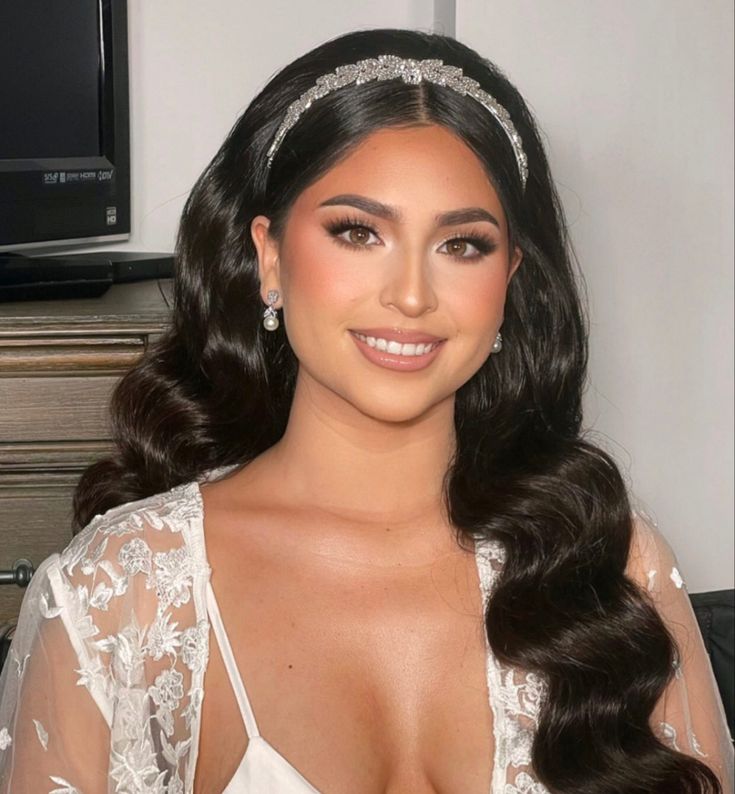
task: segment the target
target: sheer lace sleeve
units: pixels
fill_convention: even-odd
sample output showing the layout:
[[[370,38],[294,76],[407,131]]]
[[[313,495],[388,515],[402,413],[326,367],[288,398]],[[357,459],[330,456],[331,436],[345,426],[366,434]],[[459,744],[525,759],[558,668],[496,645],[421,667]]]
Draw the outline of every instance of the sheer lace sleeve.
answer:
[[[657,609],[677,642],[678,658],[674,665],[675,673],[652,714],[651,721],[653,730],[672,748],[695,757],[712,768],[719,777],[725,793],[733,791],[733,777],[734,755],[724,710],[709,659],[686,588],[681,569],[670,546],[651,518],[639,512],[634,519],[634,533],[627,573],[650,594]]]
[[[184,538],[186,501],[150,497],[96,517],[61,554],[52,555],[39,566],[24,596],[16,631],[0,681],[0,794],[103,794],[107,792],[141,792],[178,794],[191,790],[193,771],[190,751],[198,723],[203,691],[201,685],[207,657],[207,623],[197,622],[193,594],[196,575],[206,573],[193,558]]]
[[[60,582],[58,555],[53,555],[38,568],[25,594],[14,639],[0,681],[0,793],[5,794],[24,794],[32,792],[107,792],[106,776],[109,747],[109,725],[104,715],[109,716],[110,706],[105,693],[98,688],[96,692],[76,684],[81,678],[83,634],[76,626],[69,632],[62,614],[71,616],[72,624],[79,605],[75,594],[53,587]]]

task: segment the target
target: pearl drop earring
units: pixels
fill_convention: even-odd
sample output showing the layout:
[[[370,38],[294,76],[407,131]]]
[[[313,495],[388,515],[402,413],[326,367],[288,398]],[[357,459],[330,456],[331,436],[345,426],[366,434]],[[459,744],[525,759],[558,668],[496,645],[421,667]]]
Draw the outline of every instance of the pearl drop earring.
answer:
[[[279,297],[279,292],[276,290],[269,290],[267,294],[268,307],[265,309],[263,317],[263,324],[266,330],[271,331],[275,331],[280,325],[274,305],[277,301]]]
[[[502,336],[500,332],[498,332],[495,341],[494,341],[491,349],[493,353],[497,353],[501,351],[503,344],[502,340]]]

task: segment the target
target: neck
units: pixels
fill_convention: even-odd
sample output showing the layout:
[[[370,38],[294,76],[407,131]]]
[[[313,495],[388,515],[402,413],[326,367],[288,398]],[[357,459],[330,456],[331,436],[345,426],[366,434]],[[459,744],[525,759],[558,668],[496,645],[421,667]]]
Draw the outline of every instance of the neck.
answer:
[[[424,415],[408,422],[383,422],[360,412],[341,398],[312,381],[299,376],[286,432],[280,441],[267,453],[281,483],[288,483],[288,493],[297,503],[309,505],[364,524],[392,522],[396,524],[413,524],[439,515],[441,511],[444,478],[455,449],[454,414],[454,397],[450,398],[435,406]]]

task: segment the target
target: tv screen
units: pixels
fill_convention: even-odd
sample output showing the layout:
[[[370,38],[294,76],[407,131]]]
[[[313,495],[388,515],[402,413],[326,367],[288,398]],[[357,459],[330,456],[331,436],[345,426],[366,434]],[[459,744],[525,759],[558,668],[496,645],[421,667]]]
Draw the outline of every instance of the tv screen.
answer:
[[[0,29],[11,32],[0,49],[0,74],[13,75],[17,78],[0,80],[0,106],[11,111],[3,114],[3,123],[0,127],[0,151],[5,159],[63,158],[100,154],[100,94],[99,76],[102,64],[99,42],[98,9],[88,2],[54,3],[24,0],[22,4],[8,1],[0,6]]]
[[[0,5],[0,29],[4,33],[0,56],[0,236],[0,250],[126,238],[130,230],[130,195],[127,18],[125,0],[1,0]]]

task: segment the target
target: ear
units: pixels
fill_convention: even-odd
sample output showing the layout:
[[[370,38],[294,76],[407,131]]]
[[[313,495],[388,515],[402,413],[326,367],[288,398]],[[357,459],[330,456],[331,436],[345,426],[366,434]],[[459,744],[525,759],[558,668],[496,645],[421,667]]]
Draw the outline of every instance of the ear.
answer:
[[[251,237],[258,256],[258,268],[260,284],[260,292],[263,302],[267,303],[267,293],[271,290],[277,290],[281,293],[279,258],[279,244],[269,235],[270,219],[263,215],[259,215],[252,220],[250,228]],[[280,308],[282,304],[282,297],[274,304],[276,308]]]
[[[508,275],[506,284],[509,284],[513,276],[520,265],[522,261],[523,257],[523,253],[521,249],[517,246],[515,246],[513,252],[510,262]]]

